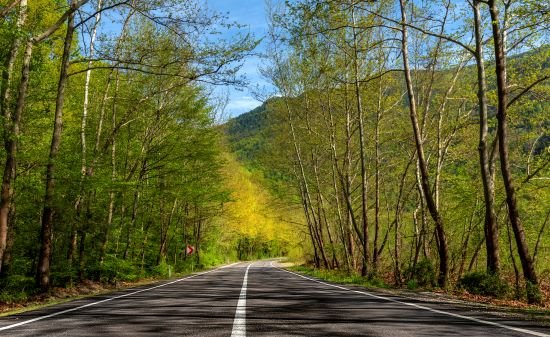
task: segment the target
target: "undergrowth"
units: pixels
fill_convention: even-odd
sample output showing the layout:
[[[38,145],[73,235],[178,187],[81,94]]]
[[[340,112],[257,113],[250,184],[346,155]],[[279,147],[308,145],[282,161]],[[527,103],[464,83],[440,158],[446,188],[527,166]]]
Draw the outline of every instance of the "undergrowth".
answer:
[[[229,262],[208,253],[205,249],[205,253],[201,257],[200,264],[197,264],[195,256],[183,260],[174,265],[162,260],[158,265],[142,267],[141,265],[122,259],[107,255],[102,266],[90,264],[91,267],[84,270],[82,279],[78,278],[76,270],[72,270],[66,266],[56,268],[51,274],[52,287],[48,293],[41,292],[37,286],[34,277],[26,275],[12,275],[0,277],[0,305],[23,304],[27,302],[41,301],[48,297],[57,297],[64,293],[61,297],[72,296],[89,293],[88,285],[93,284],[96,288],[115,289],[124,284],[134,284],[146,281],[152,281],[181,276],[206,269]]]
[[[390,288],[382,279],[372,275],[366,277],[356,274],[351,274],[344,271],[320,269],[305,266],[297,266],[289,267],[290,270],[308,275],[317,278],[332,282],[344,284],[348,284],[359,285],[368,288]]]

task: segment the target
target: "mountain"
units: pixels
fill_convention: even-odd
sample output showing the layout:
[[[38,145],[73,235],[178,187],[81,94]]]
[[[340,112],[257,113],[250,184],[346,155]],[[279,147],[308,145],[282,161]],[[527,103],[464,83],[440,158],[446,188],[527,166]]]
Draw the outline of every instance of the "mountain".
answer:
[[[252,166],[257,166],[255,160],[260,156],[260,152],[267,146],[267,130],[269,123],[267,113],[266,102],[264,104],[250,111],[228,121],[225,125],[225,133],[228,139],[230,147],[240,161]]]

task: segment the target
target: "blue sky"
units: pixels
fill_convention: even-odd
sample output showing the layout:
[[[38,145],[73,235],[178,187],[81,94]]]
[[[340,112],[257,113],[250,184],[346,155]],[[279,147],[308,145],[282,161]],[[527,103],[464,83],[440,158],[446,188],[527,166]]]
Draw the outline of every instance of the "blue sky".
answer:
[[[267,21],[264,0],[206,0],[207,5],[210,9],[227,15],[230,22],[234,21],[246,26],[244,29],[250,31],[257,38],[261,38],[266,34],[267,28]],[[214,90],[219,94],[228,94],[228,102],[225,113],[229,117],[234,117],[249,111],[263,103],[255,99],[253,93],[250,88],[261,87],[269,87],[269,85],[261,76],[258,69],[262,62],[259,57],[250,57],[244,61],[240,74],[245,75],[250,84],[249,88],[239,90],[232,87],[219,87]],[[264,48],[263,44],[257,48],[256,52],[262,52]],[[233,32],[230,31],[225,34],[230,37]]]
[[[235,29],[222,31],[222,39],[229,40],[239,33],[250,33],[257,39],[263,38],[267,31],[267,21],[265,7],[265,0],[196,0],[198,4],[202,4],[210,11],[220,13],[227,17],[227,23],[235,22],[244,26],[241,31]],[[263,63],[259,56],[251,56],[244,60],[239,74],[245,77],[249,83],[249,88],[237,88],[230,86],[217,86],[212,89],[214,94],[212,101],[213,106],[223,97],[228,99],[223,116],[227,118],[234,117],[249,111],[263,103],[254,98],[254,88],[268,88],[267,91],[273,91],[268,83],[260,74],[258,68]],[[100,29],[99,34],[117,34],[121,26],[119,14],[116,12],[103,14],[102,20],[104,23]],[[84,32],[80,38],[84,54],[88,51],[89,32]],[[253,52],[260,53],[266,49],[263,43]],[[91,14],[95,10],[95,6],[87,9]]]

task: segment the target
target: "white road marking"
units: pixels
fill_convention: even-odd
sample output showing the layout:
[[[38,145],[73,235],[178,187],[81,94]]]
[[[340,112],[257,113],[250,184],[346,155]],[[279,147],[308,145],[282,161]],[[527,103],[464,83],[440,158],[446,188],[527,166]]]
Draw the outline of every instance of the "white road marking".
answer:
[[[292,272],[281,268],[275,267],[277,269],[300,277],[311,281],[331,287],[364,295],[374,298],[417,308],[418,309],[426,310],[435,313],[445,315],[457,318],[473,321],[479,323],[493,326],[525,334],[542,337],[550,337],[550,335],[530,330],[510,326],[494,322],[457,314],[435,309],[428,307],[411,303],[405,302],[390,298],[376,295],[363,291],[355,290],[332,284],[327,283]]]
[[[99,301],[80,306],[74,308],[68,309],[43,316],[2,327],[0,327],[0,331],[8,330],[13,328],[49,318],[75,311],[88,307],[95,306],[95,305],[122,298],[148,291],[169,285],[183,281],[192,278],[203,275],[225,268],[238,264],[238,262],[208,271],[196,274],[173,281],[149,288],[140,290],[125,294],[109,298]]]
[[[246,303],[247,283],[248,273],[250,268],[252,264],[249,264],[245,272],[244,278],[235,314],[231,336],[232,337],[246,337]]]

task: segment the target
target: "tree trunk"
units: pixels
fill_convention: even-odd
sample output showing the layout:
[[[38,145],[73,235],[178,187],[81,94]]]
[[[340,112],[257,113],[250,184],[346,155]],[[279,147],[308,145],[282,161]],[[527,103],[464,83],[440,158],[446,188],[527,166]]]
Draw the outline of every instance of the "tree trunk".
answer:
[[[86,233],[86,228],[82,228],[80,231],[79,255],[78,276],[78,280],[80,281],[84,280],[85,257],[85,255]]]
[[[352,17],[353,25],[352,29],[353,35],[353,44],[354,56],[353,60],[354,70],[354,82],[356,106],[358,115],[359,129],[360,161],[361,165],[361,200],[362,222],[363,245],[362,249],[363,255],[363,263],[360,275],[364,276],[368,275],[369,251],[368,212],[367,197],[367,173],[365,155],[365,138],[364,121],[363,108],[361,96],[359,80],[358,39],[355,25],[356,21],[354,7],[352,5]]]
[[[81,140],[81,185],[87,173],[87,149],[86,132],[88,115],[89,105],[89,98],[90,84],[92,71],[91,69],[93,62],[89,61],[87,65],[87,68],[84,86],[84,98],[81,122],[80,136]],[[97,33],[97,29],[101,16],[102,0],[99,0],[97,6],[97,13],[95,17],[95,22],[92,31],[90,40],[89,53],[89,57],[93,58],[95,49],[94,51],[96,37]]]
[[[429,181],[429,175],[427,166],[417,117],[416,106],[416,102],[412,83],[411,72],[409,67],[407,23],[405,11],[405,0],[400,0],[402,24],[402,49],[405,77],[409,101],[410,117],[414,134],[419,166],[421,174],[421,181],[427,205],[431,216],[435,223],[439,250],[439,268],[438,285],[443,288],[447,287],[448,273],[448,246],[443,222],[434,200]]]
[[[197,212],[196,216],[198,216],[198,220],[197,224],[195,241],[195,245],[196,251],[195,249],[196,261],[197,265],[200,269],[200,251],[201,231],[201,227],[202,221],[201,217],[200,212]],[[197,210],[197,205],[196,208]]]
[[[2,270],[3,261],[7,246],[10,209],[13,195],[13,181],[15,177],[17,144],[17,139],[19,135],[19,127],[21,114],[22,110],[16,109],[14,114],[11,113],[12,87],[14,69],[17,57],[20,52],[22,39],[22,35],[18,33],[15,37],[10,48],[9,56],[6,60],[2,74],[2,84],[0,100],[0,114],[4,120],[4,146],[6,154],[2,184],[0,194],[0,274]],[[18,30],[22,28],[26,21],[27,17],[27,0],[21,0],[18,18],[16,25]],[[25,80],[25,88],[28,83],[28,76],[21,79],[22,84]],[[28,60],[26,52],[24,62],[30,62],[30,57]]]
[[[476,49],[475,55],[477,70],[479,117],[479,145],[478,149],[480,158],[480,166],[483,189],[485,212],[484,230],[486,239],[487,261],[487,272],[491,273],[498,274],[500,270],[500,259],[498,245],[498,227],[494,204],[494,180],[491,171],[490,157],[487,145],[488,130],[487,99],[486,95],[487,89],[482,42],[482,33],[480,9],[479,10],[480,2],[475,0],[473,8],[474,14],[474,22]]]
[[[102,235],[100,249],[100,270],[102,270],[105,256],[109,233],[113,220],[115,196],[113,188],[109,193],[109,204],[107,222],[102,230]],[[94,149],[94,153],[96,156],[99,147],[101,132],[101,125],[104,115],[104,107],[107,96],[107,93],[110,86],[110,79],[103,99],[101,111],[100,122],[97,129],[96,136],[96,140]],[[116,179],[116,139],[113,139],[111,146],[111,185],[114,186]],[[113,128],[116,124],[116,109],[113,109],[112,122]]]
[[[507,109],[508,99],[508,94],[506,74],[506,57],[504,47],[502,32],[500,28],[498,8],[495,0],[489,0],[488,3],[491,16],[492,26],[493,40],[495,48],[495,69],[497,81],[498,108],[497,111],[497,131],[501,172],[505,189],[509,220],[513,229],[519,257],[521,262],[524,277],[526,281],[527,293],[527,298],[529,303],[540,303],[541,299],[537,277],[533,262],[528,250],[528,246],[523,226],[520,219],[515,188],[510,167],[508,143]]]
[[[375,136],[375,225],[374,234],[373,249],[372,264],[373,274],[376,274],[378,271],[378,245],[380,226],[380,129],[382,102],[382,81],[379,82],[378,103],[376,115]]]
[[[9,274],[12,265],[13,257],[13,248],[15,240],[16,232],[16,224],[17,218],[16,207],[15,203],[12,203],[10,209],[9,218],[8,216],[9,223],[14,224],[8,228],[6,247],[3,258],[2,262],[2,269],[0,273],[0,278]]]
[[[37,271],[37,282],[42,291],[49,291],[50,283],[50,270],[53,229],[54,206],[53,202],[55,189],[55,161],[60,147],[63,122],[63,112],[65,93],[68,77],[69,61],[74,30],[74,11],[69,14],[67,19],[68,23],[64,44],[59,81],[58,86],[54,122],[54,126],[46,173],[46,178],[44,204],[42,217],[41,240],[40,254]]]
[[[161,241],[159,251],[159,255],[157,259],[157,266],[163,260],[165,260],[167,253],[167,248],[168,234],[176,208],[178,199],[176,198],[174,201],[169,217],[166,223],[167,224],[161,224]]]
[[[293,142],[293,146],[296,159],[300,172],[299,176],[297,177],[300,182],[301,180],[301,185],[303,188],[302,193],[304,200],[304,206],[306,211],[311,210],[310,231],[312,235],[312,240],[317,242],[320,245],[321,243],[316,229],[316,225],[317,221],[314,213],[313,206],[311,200],[311,196],[308,185],[304,167],[300,149],[298,143],[296,133],[294,128],[294,124],[292,116],[292,111],[289,104],[285,98],[285,104],[287,112],[288,120],[289,125]],[[328,269],[328,260],[326,259],[326,255],[322,246],[319,246],[319,249],[321,253],[321,258],[322,256],[324,264]]]
[[[69,265],[72,265],[74,252],[76,248],[77,234],[78,230],[83,236],[85,230],[87,218],[85,215],[82,219],[82,215],[81,208],[85,198],[84,194],[86,176],[91,176],[93,171],[87,164],[87,145],[86,132],[88,115],[90,82],[92,70],[90,69],[92,65],[92,61],[88,61],[86,75],[84,85],[84,98],[80,132],[81,146],[81,173],[79,185],[79,191],[74,205],[76,217],[72,227],[71,234],[70,245],[67,257]],[[97,6],[97,13],[95,16],[95,22],[92,31],[89,49],[89,57],[93,58],[98,23],[101,17],[102,0],[99,0]],[[81,242],[85,239],[81,236]]]
[[[139,187],[139,183],[134,192],[131,220],[127,227],[127,231],[126,244],[123,254],[123,259],[125,260],[127,259],[129,250],[132,243],[132,233],[135,226],[137,215],[138,204],[140,195]]]
[[[341,206],[340,197],[339,198],[340,191],[338,187],[337,171],[341,175],[338,166],[338,160],[336,148],[336,129],[333,117],[332,106],[331,107],[330,93],[328,96],[328,108],[330,125],[331,131],[330,135],[331,155],[332,162],[331,164],[332,182],[332,186],[334,194],[335,203],[337,208],[337,215],[341,238],[343,248],[347,271],[349,272],[351,268],[351,263],[348,244],[346,231],[344,228],[344,223]]]
[[[346,80],[346,82],[344,93],[345,95],[344,102],[345,100],[346,122],[346,143],[344,165],[344,175],[342,179],[343,192],[347,210],[347,235],[348,247],[353,269],[356,270],[357,266],[355,254],[355,243],[353,235],[354,228],[356,229],[359,236],[360,234],[357,228],[354,211],[352,206],[351,193],[351,181],[352,159],[351,143],[352,137],[351,109],[348,97],[349,88]],[[347,71],[346,73],[346,78],[347,80]]]

